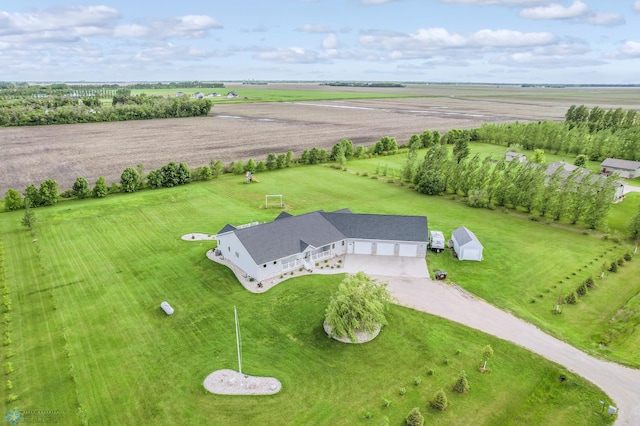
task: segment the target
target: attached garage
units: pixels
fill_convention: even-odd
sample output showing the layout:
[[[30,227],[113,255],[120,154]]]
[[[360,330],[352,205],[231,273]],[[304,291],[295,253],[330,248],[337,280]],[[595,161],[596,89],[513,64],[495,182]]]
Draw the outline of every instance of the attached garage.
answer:
[[[483,246],[473,232],[463,226],[453,231],[452,235],[453,247],[456,254],[459,260],[468,260],[481,261],[483,257]]]
[[[399,247],[399,256],[404,257],[417,257],[418,249],[418,245],[416,244],[400,244]]]
[[[389,256],[393,256],[395,253],[395,244],[393,243],[384,243],[378,242],[376,245],[376,254],[378,255]]]
[[[357,241],[355,242],[354,243],[354,254],[363,254],[368,255],[372,254],[372,242]]]

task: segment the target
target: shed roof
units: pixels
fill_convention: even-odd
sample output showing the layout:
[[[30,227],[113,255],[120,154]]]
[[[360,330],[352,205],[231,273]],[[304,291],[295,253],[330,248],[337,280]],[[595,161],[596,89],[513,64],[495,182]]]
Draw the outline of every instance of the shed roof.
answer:
[[[626,160],[611,158],[607,158],[601,163],[601,167],[610,167],[624,170],[628,170],[635,171],[640,169],[640,161],[636,161]]]
[[[459,246],[463,246],[471,242],[475,242],[482,247],[482,245],[474,233],[467,228],[462,226],[453,231],[452,236],[458,243]]]

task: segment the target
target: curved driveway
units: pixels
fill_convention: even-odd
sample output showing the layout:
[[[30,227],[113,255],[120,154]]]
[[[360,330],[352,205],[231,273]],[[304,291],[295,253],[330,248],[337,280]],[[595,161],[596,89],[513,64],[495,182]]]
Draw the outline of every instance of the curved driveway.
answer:
[[[403,276],[376,275],[377,280],[389,282],[388,288],[397,300],[397,304],[442,317],[493,335],[521,346],[563,366],[597,385],[613,399],[618,408],[617,425],[640,425],[640,371],[595,358],[543,332],[533,325],[478,299],[456,286],[448,285],[426,278]]]

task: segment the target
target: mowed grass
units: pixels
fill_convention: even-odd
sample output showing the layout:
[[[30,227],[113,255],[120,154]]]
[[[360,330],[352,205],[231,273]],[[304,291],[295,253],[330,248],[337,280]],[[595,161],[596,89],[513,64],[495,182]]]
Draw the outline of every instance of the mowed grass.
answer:
[[[343,345],[328,339],[322,330],[323,311],[341,276],[321,276],[292,279],[259,296],[246,292],[227,269],[205,259],[212,242],[182,241],[179,236],[192,232],[214,233],[227,223],[273,220],[280,209],[263,209],[264,195],[282,193],[287,210],[295,214],[320,209],[330,210],[348,207],[357,212],[428,215],[431,226],[447,231],[464,223],[475,231],[486,246],[484,263],[446,263],[453,279],[496,304],[530,317],[528,301],[516,297],[546,283],[548,276],[530,265],[541,261],[553,276],[605,250],[620,248],[612,242],[536,223],[501,212],[469,209],[444,197],[424,197],[407,188],[323,167],[304,167],[260,174],[261,183],[246,185],[242,176],[227,176],[211,182],[78,202],[64,202],[54,207],[37,209],[37,242],[19,224],[23,212],[0,214],[1,242],[5,252],[6,276],[13,308],[8,326],[13,340],[3,352],[15,370],[9,376],[18,401],[4,402],[6,408],[59,410],[62,424],[77,424],[78,417],[101,423],[138,424],[210,423],[219,424],[365,424],[364,413],[370,411],[376,424],[387,416],[392,424],[400,424],[411,408],[419,406],[431,424],[605,424],[611,420],[596,414],[606,396],[577,377],[521,349],[478,332],[411,310],[393,306],[388,325],[378,339],[366,345]],[[250,398],[210,395],[201,387],[205,376],[219,368],[236,368],[233,305],[239,308],[243,339],[243,372],[280,378],[284,390],[276,396]],[[448,391],[462,368],[469,374],[472,390],[468,395],[449,395],[453,407],[443,415],[427,409],[427,402],[440,387]],[[491,344],[496,352],[490,375],[476,372],[484,345]],[[177,311],[169,318],[158,307],[166,299]],[[430,269],[451,257],[429,255]],[[522,239],[533,235],[525,253],[520,247]],[[555,253],[544,248],[544,241],[554,241]],[[391,407],[382,409],[382,397],[391,400]],[[419,387],[411,384],[417,375],[423,379]],[[569,377],[568,382],[558,382],[560,373]],[[404,398],[397,393],[400,387],[408,389]],[[606,282],[615,289],[615,276]]]

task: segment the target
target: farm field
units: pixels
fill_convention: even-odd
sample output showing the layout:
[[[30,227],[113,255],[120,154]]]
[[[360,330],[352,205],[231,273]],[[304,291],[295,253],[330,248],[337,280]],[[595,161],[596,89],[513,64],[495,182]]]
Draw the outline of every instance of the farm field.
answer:
[[[237,90],[240,96],[250,95],[245,103],[219,103],[214,106],[210,117],[32,127],[0,128],[0,143],[3,161],[0,170],[0,194],[12,187],[21,191],[30,183],[36,184],[48,178],[58,181],[62,190],[70,188],[77,177],[84,176],[92,185],[99,176],[105,176],[108,183],[117,182],[124,168],[141,164],[148,170],[157,168],[171,161],[187,163],[191,168],[207,164],[211,160],[221,160],[226,163],[241,159],[264,159],[269,152],[282,153],[292,150],[298,157],[303,150],[314,146],[327,149],[343,138],[351,139],[356,145],[370,145],[385,135],[396,137],[400,143],[406,142],[410,136],[428,129],[444,132],[453,128],[475,128],[486,122],[562,120],[570,104],[598,105],[606,107],[640,108],[639,88],[533,88],[451,85],[409,85],[404,88],[340,88],[308,84],[278,84],[260,88],[229,84],[225,90]],[[348,99],[365,95],[388,96],[404,95],[408,98]],[[312,91],[323,94],[321,100],[309,101]],[[285,100],[288,102],[257,102],[253,99]]]
[[[181,424],[217,421],[221,424],[369,424],[389,418],[389,424],[400,425],[411,408],[418,405],[430,424],[516,424],[601,425],[613,420],[600,414],[600,401],[607,397],[578,377],[523,350],[492,337],[425,314],[398,307],[391,308],[388,327],[370,344],[354,346],[335,343],[322,333],[322,318],[330,293],[338,286],[341,276],[312,276],[292,279],[261,295],[247,293],[227,269],[206,259],[205,253],[214,243],[179,239],[190,232],[214,233],[227,223],[273,220],[280,210],[261,208],[265,193],[283,193],[286,208],[291,214],[348,207],[357,212],[428,215],[430,225],[447,230],[462,222],[474,230],[487,246],[485,262],[447,265],[453,277],[461,281],[497,270],[485,295],[505,304],[513,294],[512,282],[518,281],[530,291],[546,283],[547,277],[537,274],[523,275],[535,258],[558,278],[602,251],[613,252],[624,248],[612,242],[495,211],[469,209],[444,197],[424,197],[404,187],[321,166],[295,168],[260,174],[261,184],[245,185],[241,176],[225,176],[211,182],[82,201],[64,201],[53,207],[37,209],[36,241],[19,223],[23,212],[0,213],[0,238],[12,309],[9,322],[0,326],[12,336],[1,361],[11,363],[10,378],[17,400],[3,403],[5,408],[58,410],[60,423]],[[257,398],[212,396],[203,390],[202,381],[213,369],[236,368],[232,306],[239,308],[243,339],[243,372],[278,377],[285,387],[279,395]],[[440,387],[448,390],[462,368],[469,374],[472,390],[467,396],[448,393],[452,407],[442,415],[427,408],[427,402]],[[487,343],[495,349],[490,375],[477,373],[478,354]],[[518,241],[533,233],[538,237],[526,247],[530,257],[523,257]],[[158,307],[166,299],[176,308],[176,315],[167,318]],[[598,304],[595,295],[608,293],[603,285],[580,304]],[[555,255],[545,250],[545,240],[557,241]],[[606,281],[610,291],[621,285],[613,275]],[[431,270],[445,256],[428,258]],[[390,408],[382,408],[383,397],[391,401]],[[422,377],[419,387],[412,384],[416,376]],[[408,391],[402,398],[398,392],[402,386]],[[490,224],[501,223],[500,229],[490,229]]]

